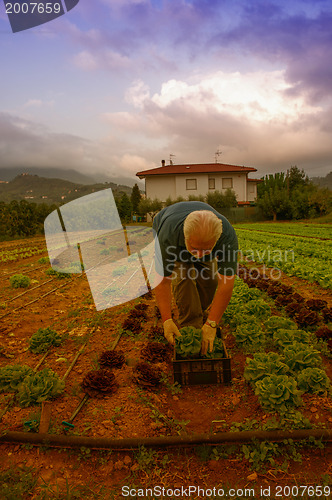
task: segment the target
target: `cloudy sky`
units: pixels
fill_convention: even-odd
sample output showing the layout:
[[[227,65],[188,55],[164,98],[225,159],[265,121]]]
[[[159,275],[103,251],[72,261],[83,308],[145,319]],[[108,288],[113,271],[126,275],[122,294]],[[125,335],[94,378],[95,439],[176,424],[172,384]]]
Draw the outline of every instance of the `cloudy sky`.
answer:
[[[134,179],[137,171],[159,166],[162,158],[168,161],[172,153],[174,163],[215,162],[215,151],[221,150],[219,162],[257,167],[257,177],[296,165],[312,176],[325,175],[332,170],[332,2],[328,0],[90,0],[81,0],[77,6],[65,15],[39,27],[12,34],[2,0],[0,0],[0,56],[2,71],[0,101],[0,167],[27,166],[74,168],[84,173],[95,171]]]

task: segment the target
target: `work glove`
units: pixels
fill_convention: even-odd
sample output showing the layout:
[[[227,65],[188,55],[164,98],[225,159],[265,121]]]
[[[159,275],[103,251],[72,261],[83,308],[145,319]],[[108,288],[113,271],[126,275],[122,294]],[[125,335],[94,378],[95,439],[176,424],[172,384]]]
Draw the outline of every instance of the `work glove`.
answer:
[[[214,340],[216,336],[216,329],[205,323],[202,328],[202,336],[201,351],[201,355],[203,356],[207,354],[208,350],[212,353],[213,348]]]
[[[170,344],[175,345],[175,337],[181,336],[181,335],[176,325],[172,319],[170,318],[163,323],[164,335],[166,339]]]

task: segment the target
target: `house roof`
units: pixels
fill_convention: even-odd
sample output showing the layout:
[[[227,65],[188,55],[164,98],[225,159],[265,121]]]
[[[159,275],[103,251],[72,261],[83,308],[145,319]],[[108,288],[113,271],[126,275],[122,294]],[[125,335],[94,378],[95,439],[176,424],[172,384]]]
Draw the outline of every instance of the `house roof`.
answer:
[[[250,182],[263,182],[263,179],[258,179],[248,178],[247,181]]]
[[[194,174],[205,173],[219,173],[224,172],[243,173],[256,172],[258,169],[251,167],[238,166],[218,163],[208,163],[206,164],[195,164],[173,165],[169,165],[158,167],[153,169],[145,170],[135,173],[141,179],[153,175],[160,175],[181,174],[196,173]]]

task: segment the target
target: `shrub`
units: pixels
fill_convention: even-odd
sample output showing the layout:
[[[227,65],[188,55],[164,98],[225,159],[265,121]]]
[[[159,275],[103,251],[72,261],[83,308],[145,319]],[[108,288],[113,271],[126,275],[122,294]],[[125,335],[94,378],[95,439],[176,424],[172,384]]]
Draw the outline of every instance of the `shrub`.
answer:
[[[16,274],[10,277],[10,283],[13,289],[14,288],[26,288],[30,285],[30,281],[31,281],[29,277],[22,274]]]

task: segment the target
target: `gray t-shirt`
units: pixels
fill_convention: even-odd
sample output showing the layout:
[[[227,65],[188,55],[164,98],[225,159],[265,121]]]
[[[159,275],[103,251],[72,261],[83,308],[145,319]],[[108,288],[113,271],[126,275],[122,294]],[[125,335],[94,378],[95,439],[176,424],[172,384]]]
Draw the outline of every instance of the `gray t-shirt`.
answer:
[[[236,234],[234,229],[228,220],[209,205],[203,202],[193,201],[176,203],[161,210],[154,218],[152,226],[159,243],[160,251],[156,251],[156,271],[162,276],[171,276],[175,262],[209,262],[214,259],[217,259],[218,271],[219,274],[229,276],[236,274],[237,270],[237,263],[238,243]],[[196,258],[186,249],[183,229],[184,219],[192,212],[200,210],[210,210],[223,222],[223,230],[221,235],[211,253],[200,259]]]

